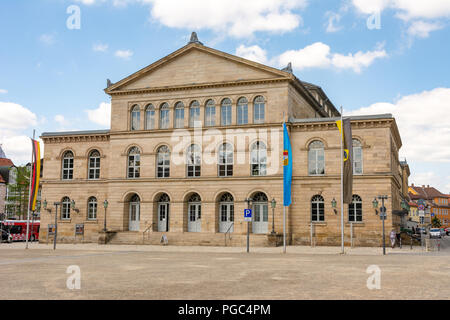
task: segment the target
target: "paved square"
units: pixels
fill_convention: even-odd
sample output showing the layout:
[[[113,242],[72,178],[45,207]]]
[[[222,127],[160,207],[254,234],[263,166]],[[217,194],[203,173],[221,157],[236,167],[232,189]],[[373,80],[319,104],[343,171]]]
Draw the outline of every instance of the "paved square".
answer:
[[[250,254],[245,253],[245,248],[188,247],[160,246],[99,246],[94,244],[80,245],[59,245],[55,253],[51,246],[32,243],[29,250],[24,250],[24,243],[0,244],[0,279],[4,299],[219,299],[223,300],[234,299],[450,299],[450,254],[446,249],[439,252],[425,253],[419,248],[388,249],[388,256],[381,256],[381,248],[365,248],[347,249],[347,255],[339,255],[340,247],[289,247],[286,255],[281,254],[283,248],[252,248]],[[80,266],[81,274],[81,290],[68,290],[66,283],[69,276],[66,269],[72,265]],[[366,284],[370,274],[365,272],[370,265],[377,265],[381,270],[381,290],[369,290]]]

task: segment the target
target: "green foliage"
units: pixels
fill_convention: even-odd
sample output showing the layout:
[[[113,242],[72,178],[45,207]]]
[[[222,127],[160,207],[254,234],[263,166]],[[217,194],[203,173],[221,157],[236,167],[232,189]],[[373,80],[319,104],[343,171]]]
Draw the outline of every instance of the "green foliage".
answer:
[[[434,217],[431,222],[432,223],[432,227],[435,228],[440,228],[442,225],[440,219],[436,217]]]
[[[28,208],[29,194],[29,188],[30,170],[25,166],[23,167],[17,167],[17,172],[16,183],[8,185],[8,197],[7,202],[8,212],[11,212],[23,219],[26,217]]]

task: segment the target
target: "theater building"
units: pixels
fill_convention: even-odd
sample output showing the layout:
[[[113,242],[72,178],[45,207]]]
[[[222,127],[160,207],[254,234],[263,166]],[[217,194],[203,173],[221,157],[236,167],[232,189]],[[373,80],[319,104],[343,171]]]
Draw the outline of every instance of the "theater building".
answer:
[[[46,199],[47,207],[41,214],[41,242],[51,241],[47,226],[54,223],[57,202],[58,240],[64,242],[103,242],[106,214],[107,242],[157,244],[165,234],[170,244],[183,245],[245,245],[248,225],[244,220],[244,209],[251,205],[254,220],[249,224],[251,245],[268,246],[280,243],[283,227],[283,143],[282,124],[286,121],[291,138],[293,157],[293,203],[286,211],[288,244],[337,245],[340,241],[340,136],[335,122],[341,115],[320,87],[300,80],[294,75],[290,66],[280,70],[222,52],[205,46],[194,35],[188,44],[158,61],[115,83],[109,81],[105,92],[111,96],[111,130],[43,133],[46,166],[43,178],[42,199]],[[354,154],[354,174],[353,203],[345,206],[345,240],[349,244],[351,233],[355,245],[381,245],[381,221],[371,202],[378,195],[388,195],[386,228],[398,228],[403,214],[402,169],[397,155],[402,143],[395,119],[389,114],[351,117]]]

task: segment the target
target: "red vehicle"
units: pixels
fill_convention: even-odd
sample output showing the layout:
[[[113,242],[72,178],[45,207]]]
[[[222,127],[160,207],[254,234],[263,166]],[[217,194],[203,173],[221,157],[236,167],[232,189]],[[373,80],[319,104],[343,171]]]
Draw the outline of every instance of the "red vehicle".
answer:
[[[27,225],[27,220],[6,220],[1,222],[2,224],[2,229],[10,233],[12,241],[26,241]],[[30,225],[29,232],[29,241],[39,240],[40,220],[30,221],[29,224]]]

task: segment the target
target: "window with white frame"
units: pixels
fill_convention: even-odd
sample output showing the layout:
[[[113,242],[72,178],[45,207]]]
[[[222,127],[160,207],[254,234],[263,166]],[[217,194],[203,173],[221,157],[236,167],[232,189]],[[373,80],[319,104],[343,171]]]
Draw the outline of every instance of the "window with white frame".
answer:
[[[146,107],[146,123],[145,128],[146,130],[150,130],[155,129],[155,120],[156,116],[155,107],[151,104]]]
[[[352,139],[353,149],[353,172],[355,175],[359,175],[363,174],[363,158],[362,145],[360,141],[356,139]]]
[[[228,177],[233,175],[233,147],[228,143],[223,143],[219,148],[218,171],[220,177]]]
[[[324,144],[320,141],[318,140],[314,140],[316,141],[311,142],[309,146],[308,157],[308,169],[309,175],[324,175],[325,173],[325,169],[324,148]]]
[[[163,103],[160,108],[160,129],[165,129],[169,128],[169,107],[168,103]]]
[[[182,102],[178,102],[175,106],[175,128],[183,128],[184,126],[184,105]]]
[[[352,201],[349,205],[348,210],[348,218],[349,222],[362,222],[362,201],[361,197],[357,195],[353,195],[352,197]]]
[[[63,156],[62,163],[62,179],[65,180],[72,180],[73,178],[74,164],[74,155],[72,151],[66,151]]]
[[[221,106],[221,125],[224,126],[231,125],[232,119],[232,104],[230,99],[228,98],[227,98],[223,100]]]
[[[239,99],[237,105],[237,124],[240,125],[248,124],[248,100],[244,97],[243,97]]]
[[[251,172],[252,176],[265,176],[266,174],[267,160],[267,150],[266,146],[263,142],[259,141],[257,141],[252,145],[251,150]]]
[[[97,218],[97,207],[98,207],[97,203],[97,199],[94,197],[90,197],[88,201],[88,220],[96,220]]]
[[[140,176],[140,152],[139,148],[135,147],[133,147],[129,150],[128,155],[128,178],[131,179],[139,178]]]
[[[190,146],[189,145],[187,152],[187,176],[190,177],[200,177],[201,173],[201,150],[199,146],[194,144]]]
[[[324,208],[324,198],[320,195],[315,195],[311,200],[311,221],[316,222],[321,222],[325,221]]]
[[[88,179],[91,180],[96,180],[100,178],[100,155],[99,151],[95,150],[94,150],[90,152],[89,157],[89,168]]]
[[[140,128],[140,109],[138,105],[136,105],[132,107],[131,112],[131,122],[130,127],[132,131],[139,130]]]
[[[259,96],[254,99],[254,104],[253,108],[254,112],[253,113],[254,123],[264,123],[265,121],[265,102],[264,97],[260,96]]]
[[[200,103],[197,101],[193,101],[190,106],[190,110],[189,125],[190,127],[201,126],[200,121]]]
[[[157,177],[160,178],[166,178],[170,177],[170,151],[168,147],[166,146],[162,146],[158,148],[157,155]]]
[[[66,220],[70,219],[70,217],[71,203],[70,198],[66,197],[65,196],[61,202],[61,218],[62,220]]]

